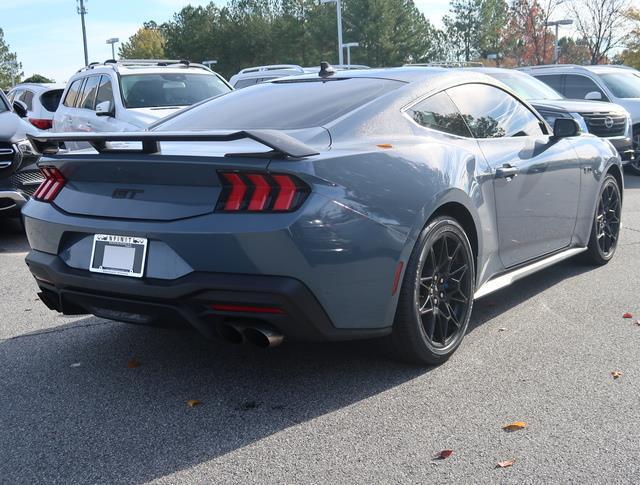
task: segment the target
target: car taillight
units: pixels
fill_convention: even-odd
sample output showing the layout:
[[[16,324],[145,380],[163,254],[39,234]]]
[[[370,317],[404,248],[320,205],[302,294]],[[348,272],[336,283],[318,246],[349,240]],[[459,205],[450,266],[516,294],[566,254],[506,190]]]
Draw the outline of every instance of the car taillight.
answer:
[[[223,189],[216,207],[216,211],[231,212],[290,212],[299,208],[306,199],[310,191],[310,187],[293,175],[281,174],[236,171],[232,172],[218,172],[221,180]]]
[[[64,177],[56,167],[41,167],[40,170],[45,178],[33,195],[36,200],[47,202],[53,201],[65,184],[66,180]]]
[[[47,119],[43,119],[29,118],[29,122],[34,126],[42,130],[44,130],[52,128],[52,120]]]

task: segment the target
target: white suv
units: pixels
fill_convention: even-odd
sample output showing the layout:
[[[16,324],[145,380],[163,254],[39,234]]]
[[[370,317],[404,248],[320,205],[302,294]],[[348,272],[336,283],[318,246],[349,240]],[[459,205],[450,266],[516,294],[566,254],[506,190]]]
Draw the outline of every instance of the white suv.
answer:
[[[17,85],[9,91],[7,96],[10,102],[21,101],[27,106],[27,117],[29,122],[36,127],[42,130],[47,130],[51,128],[54,114],[58,107],[65,87],[65,84],[47,83],[24,83]]]
[[[636,155],[633,161],[627,165],[634,173],[640,174],[640,71],[623,66],[607,65],[581,66],[580,65],[553,65],[537,66],[519,69],[544,82],[569,99],[581,99],[606,101],[617,104],[623,107],[630,113],[633,126],[633,138]],[[597,119],[593,122],[602,123],[606,121]]]
[[[221,76],[202,65],[185,61],[153,60],[127,60],[123,61],[108,61],[102,64],[94,63],[78,71],[68,82],[59,107],[53,119],[53,132],[79,132],[86,131],[109,132],[142,130],[152,123],[186,106],[231,91],[231,87]],[[77,144],[67,144],[68,149],[83,148]]]

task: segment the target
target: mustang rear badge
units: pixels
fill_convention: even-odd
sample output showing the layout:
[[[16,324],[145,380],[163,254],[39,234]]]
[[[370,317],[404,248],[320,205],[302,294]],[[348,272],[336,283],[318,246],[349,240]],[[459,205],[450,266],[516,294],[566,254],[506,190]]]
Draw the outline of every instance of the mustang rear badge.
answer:
[[[138,193],[139,194],[144,193],[144,190],[136,189],[119,189],[114,190],[112,194],[112,198],[117,199],[134,199]]]

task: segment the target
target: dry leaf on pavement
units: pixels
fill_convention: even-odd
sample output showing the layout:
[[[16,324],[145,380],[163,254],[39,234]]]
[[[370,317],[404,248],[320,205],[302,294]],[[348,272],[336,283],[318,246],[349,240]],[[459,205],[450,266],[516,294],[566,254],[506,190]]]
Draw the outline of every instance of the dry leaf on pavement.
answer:
[[[501,461],[497,463],[496,468],[503,468],[510,467],[515,463],[515,459],[511,459],[509,460]]]
[[[435,458],[438,459],[445,459],[449,457],[453,454],[453,450],[451,449],[444,449],[436,454]]]
[[[526,426],[527,426],[525,422],[518,421],[506,425],[502,427],[503,430],[508,431],[514,431],[526,428]]]
[[[193,400],[188,400],[187,403],[188,407],[193,408],[202,404],[202,401],[201,401],[197,399],[191,399]]]

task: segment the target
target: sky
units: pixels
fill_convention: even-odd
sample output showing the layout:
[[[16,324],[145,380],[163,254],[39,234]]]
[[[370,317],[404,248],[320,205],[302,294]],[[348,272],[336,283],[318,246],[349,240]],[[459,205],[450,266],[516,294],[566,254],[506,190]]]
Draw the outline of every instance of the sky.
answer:
[[[77,0],[0,0],[0,26],[4,31],[6,41],[17,55],[26,76],[38,73],[54,79],[59,82],[64,82],[84,64],[80,17],[77,13]],[[104,42],[109,38],[116,37],[125,42],[145,21],[154,20],[159,23],[169,20],[175,12],[187,5],[204,5],[210,0],[85,0],[87,12],[86,20],[89,61],[102,61],[111,58],[111,47]],[[448,10],[449,0],[416,0],[416,4],[433,23],[441,27],[441,18]],[[225,2],[217,0],[216,4]]]

